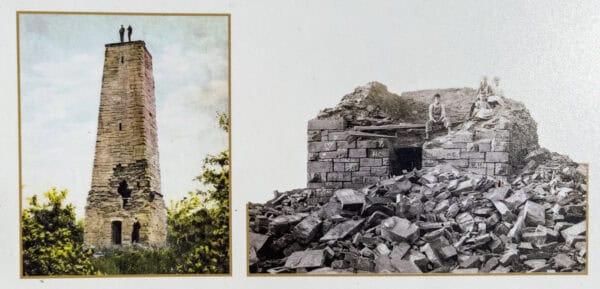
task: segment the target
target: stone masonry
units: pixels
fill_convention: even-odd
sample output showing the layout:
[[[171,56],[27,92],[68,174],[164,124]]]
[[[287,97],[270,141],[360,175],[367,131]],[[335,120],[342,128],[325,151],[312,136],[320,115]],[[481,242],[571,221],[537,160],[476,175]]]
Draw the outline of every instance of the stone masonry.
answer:
[[[488,130],[460,131],[450,136],[450,140],[446,142],[439,148],[424,148],[423,153],[423,167],[433,167],[442,163],[448,163],[458,168],[464,169],[468,172],[479,175],[483,175],[496,176],[502,179],[510,175],[512,170],[509,160],[510,149],[510,131],[505,129],[500,129],[496,130]]]
[[[333,118],[331,119],[313,119],[309,121],[308,128],[308,188],[358,188],[368,184],[375,183],[389,175],[389,143],[383,139],[369,140],[347,140],[347,122],[342,118]]]
[[[92,187],[88,195],[85,216],[84,243],[89,246],[106,247],[122,244],[127,245],[135,241],[154,247],[166,246],[166,209],[161,191],[154,89],[154,82],[152,70],[152,57],[142,40],[125,43],[106,44],[95,154],[92,179]]]
[[[377,83],[369,83],[343,98],[335,108],[324,109],[318,116],[308,122],[307,137],[308,141],[307,188],[318,189],[360,188],[377,182],[388,177],[401,174],[397,169],[396,162],[413,161],[395,152],[397,150],[413,149],[422,158],[415,161],[415,169],[431,167],[446,163],[471,174],[492,176],[497,179],[507,181],[509,176],[525,166],[524,159],[528,153],[538,148],[537,125],[523,104],[504,97],[504,104],[496,107],[493,119],[486,121],[474,121],[469,118],[469,107],[475,96],[475,91],[467,88],[459,89],[430,90],[404,93],[400,96],[390,93],[384,85]],[[423,127],[417,126],[427,121],[427,106],[436,92],[442,93],[448,115],[453,127],[453,132],[449,135],[442,129],[434,130],[432,140],[425,140]],[[371,125],[375,133],[365,134],[356,137],[357,128]],[[391,130],[383,127],[398,124],[418,125],[412,128]]]

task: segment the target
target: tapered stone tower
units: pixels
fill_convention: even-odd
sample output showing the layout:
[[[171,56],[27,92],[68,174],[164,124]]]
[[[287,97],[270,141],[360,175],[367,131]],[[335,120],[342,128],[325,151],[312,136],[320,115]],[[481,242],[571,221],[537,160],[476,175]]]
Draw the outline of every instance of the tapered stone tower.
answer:
[[[106,247],[139,243],[156,247],[166,246],[166,210],[161,190],[153,74],[152,69],[152,58],[143,41],[106,44],[94,162],[91,189],[88,195],[85,210],[84,244],[99,247]]]

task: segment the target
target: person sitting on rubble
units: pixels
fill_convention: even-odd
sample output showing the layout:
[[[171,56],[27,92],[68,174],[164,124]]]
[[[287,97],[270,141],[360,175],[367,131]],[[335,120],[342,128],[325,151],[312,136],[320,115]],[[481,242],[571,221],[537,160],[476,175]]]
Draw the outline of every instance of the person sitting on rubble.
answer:
[[[426,123],[425,132],[425,139],[429,139],[429,133],[433,130],[433,125],[439,123],[443,124],[445,128],[447,128],[449,135],[451,132],[451,125],[449,121],[446,116],[445,106],[439,102],[441,97],[440,94],[435,94],[433,103],[429,105],[428,115],[428,119]]]
[[[497,76],[493,78],[493,84],[490,88],[490,94],[487,101],[493,107],[497,105],[504,105],[504,101],[503,98],[504,94],[502,89],[501,89],[499,84],[500,78]]]
[[[488,97],[486,93],[478,95],[478,100],[477,100],[474,105],[470,117],[475,119],[478,120],[487,120],[491,119],[494,113],[494,112],[489,103],[488,102]]]

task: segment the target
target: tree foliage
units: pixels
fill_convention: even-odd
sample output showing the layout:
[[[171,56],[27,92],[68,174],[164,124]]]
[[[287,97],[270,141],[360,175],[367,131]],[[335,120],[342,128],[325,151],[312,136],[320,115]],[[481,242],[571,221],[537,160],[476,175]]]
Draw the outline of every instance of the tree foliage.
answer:
[[[70,204],[63,204],[67,194],[67,190],[59,191],[55,187],[43,194],[47,201],[39,204],[37,194],[28,199],[30,205],[22,213],[23,271],[23,275],[55,275],[78,274],[96,274],[90,259],[92,252],[83,248],[83,224],[76,222],[74,207]]]
[[[188,196],[177,202],[172,202],[168,212],[168,243],[177,256],[181,256],[181,262],[178,262],[177,271],[181,273],[229,273],[229,200],[230,182],[229,151],[225,150],[216,155],[209,155],[204,158],[202,165],[202,174],[195,179],[202,184],[204,188],[193,192],[189,192]],[[228,132],[228,116],[220,113],[218,117],[221,128]]]

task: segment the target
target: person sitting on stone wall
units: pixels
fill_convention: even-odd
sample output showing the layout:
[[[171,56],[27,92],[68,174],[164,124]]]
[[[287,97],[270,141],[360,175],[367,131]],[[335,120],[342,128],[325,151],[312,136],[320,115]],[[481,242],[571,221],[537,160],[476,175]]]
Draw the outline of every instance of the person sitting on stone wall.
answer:
[[[435,94],[433,103],[429,105],[428,118],[425,129],[425,139],[429,139],[429,133],[434,129],[432,125],[442,123],[447,130],[450,135],[451,131],[450,123],[446,116],[445,106],[439,102],[441,97],[440,94]]]
[[[487,94],[482,94],[478,96],[478,98],[477,102],[475,102],[472,113],[470,117],[475,119],[478,120],[487,120],[491,119],[494,113],[494,112],[489,103],[488,104],[488,99]]]

